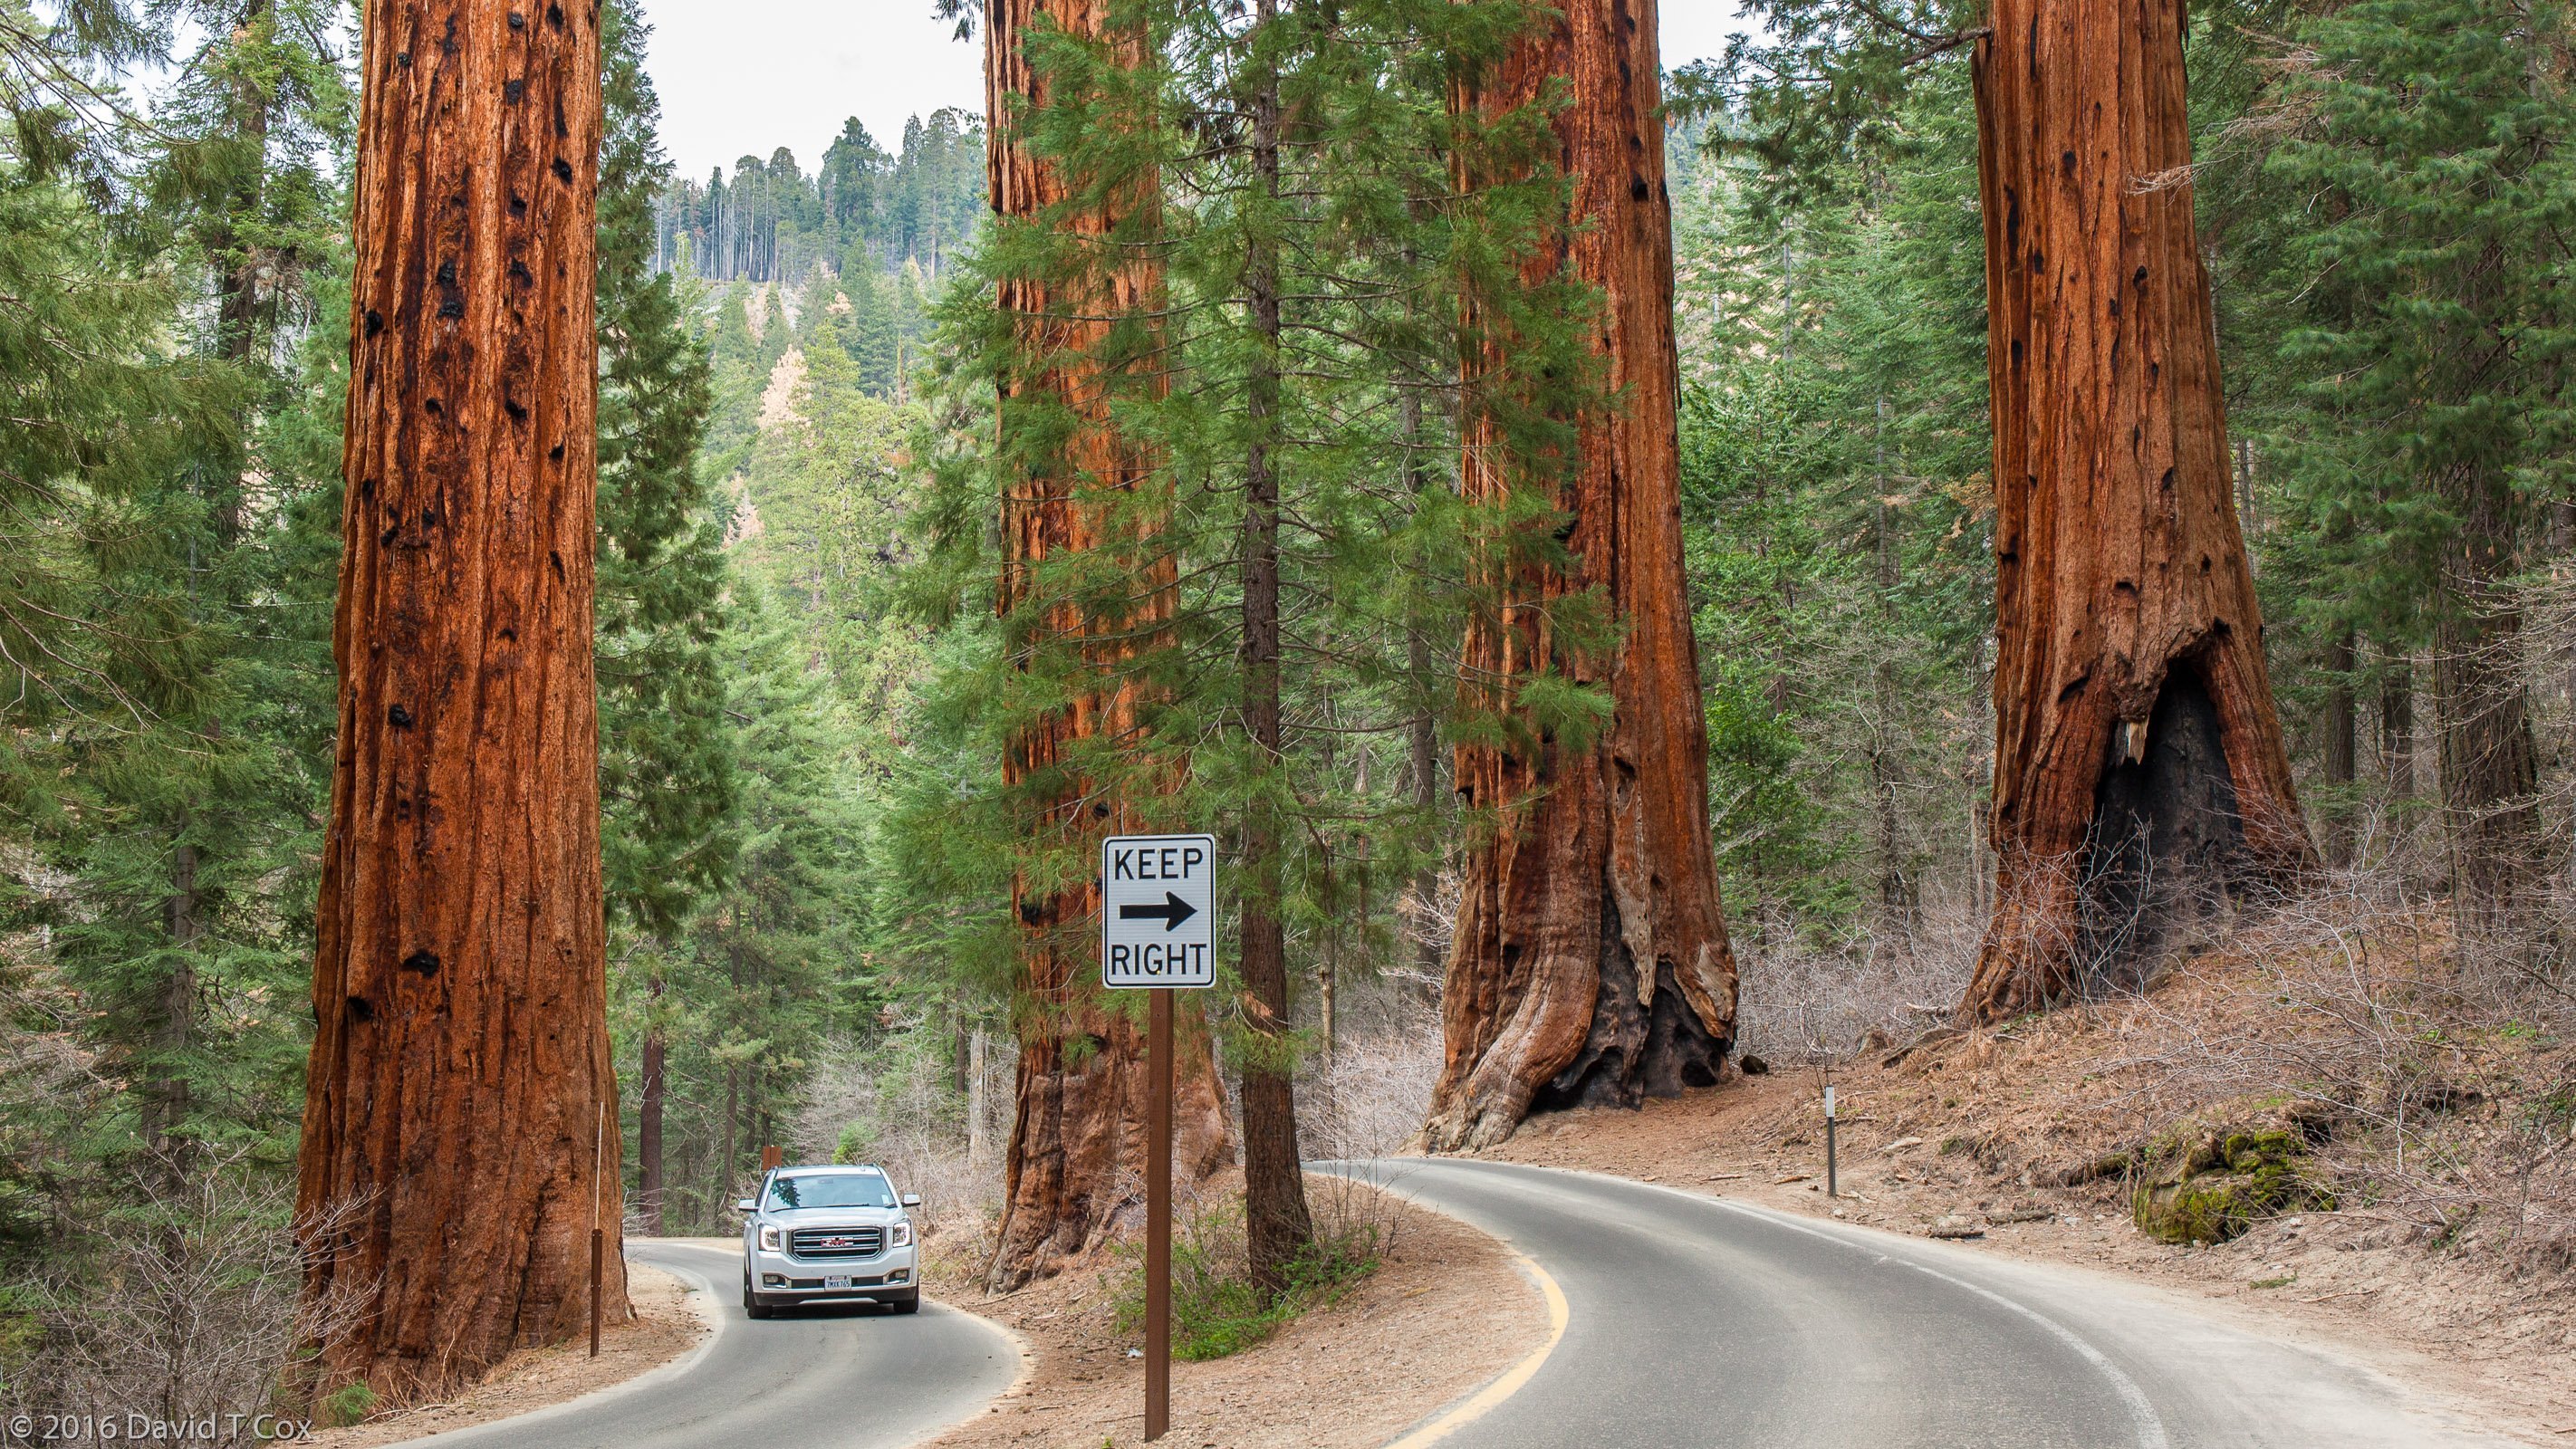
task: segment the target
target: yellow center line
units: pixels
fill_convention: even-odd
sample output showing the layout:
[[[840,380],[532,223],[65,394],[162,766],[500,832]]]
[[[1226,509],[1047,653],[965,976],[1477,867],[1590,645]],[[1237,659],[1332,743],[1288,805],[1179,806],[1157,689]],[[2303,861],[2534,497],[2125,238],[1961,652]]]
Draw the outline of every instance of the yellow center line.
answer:
[[[1549,1332],[1546,1341],[1503,1375],[1434,1420],[1386,1446],[1386,1449],[1424,1449],[1492,1411],[1524,1386],[1544,1364],[1564,1336],[1570,1317],[1567,1301],[1555,1280],[1529,1258],[1515,1253],[1515,1265],[1542,1293],[1548,1306]]]

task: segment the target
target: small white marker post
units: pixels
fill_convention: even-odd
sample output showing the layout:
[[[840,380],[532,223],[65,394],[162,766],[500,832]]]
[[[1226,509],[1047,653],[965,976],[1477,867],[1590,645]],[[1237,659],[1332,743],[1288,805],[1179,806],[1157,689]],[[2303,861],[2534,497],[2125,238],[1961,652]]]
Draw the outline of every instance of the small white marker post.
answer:
[[[1836,1088],[1830,1083],[1824,1087],[1824,1106],[1827,1161],[1826,1166],[1826,1193],[1829,1198],[1838,1197],[1837,1170],[1837,1145]]]
[[[1170,1362],[1170,1166],[1175,1074],[1171,991],[1214,986],[1215,920],[1214,901],[1215,841],[1208,835],[1114,836],[1103,841],[1101,895],[1103,985],[1111,989],[1149,989],[1149,1086],[1145,1440],[1160,1439],[1168,1429]]]

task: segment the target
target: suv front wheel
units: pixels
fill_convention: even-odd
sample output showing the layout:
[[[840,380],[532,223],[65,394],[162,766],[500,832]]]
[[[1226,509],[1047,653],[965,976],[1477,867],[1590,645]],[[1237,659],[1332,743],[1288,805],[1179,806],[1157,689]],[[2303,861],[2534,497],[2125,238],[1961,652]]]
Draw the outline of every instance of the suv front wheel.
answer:
[[[754,1320],[766,1320],[772,1318],[777,1310],[755,1293],[747,1272],[742,1283],[742,1301],[747,1317]]]

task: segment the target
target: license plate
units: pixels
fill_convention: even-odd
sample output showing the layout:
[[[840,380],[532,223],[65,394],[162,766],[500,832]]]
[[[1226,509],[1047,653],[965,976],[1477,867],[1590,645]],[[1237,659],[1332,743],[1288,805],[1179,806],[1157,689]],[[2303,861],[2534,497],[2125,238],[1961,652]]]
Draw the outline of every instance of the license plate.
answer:
[[[851,1285],[851,1279],[849,1275],[831,1275],[824,1278],[824,1285],[826,1289],[848,1289]]]

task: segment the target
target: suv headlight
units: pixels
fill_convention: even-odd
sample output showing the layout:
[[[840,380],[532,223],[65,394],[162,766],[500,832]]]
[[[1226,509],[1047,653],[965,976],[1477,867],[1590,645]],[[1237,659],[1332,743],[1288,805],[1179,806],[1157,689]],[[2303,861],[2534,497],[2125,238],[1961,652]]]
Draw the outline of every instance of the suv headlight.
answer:
[[[761,1249],[765,1251],[776,1252],[781,1250],[781,1229],[775,1226],[764,1225],[759,1230],[758,1242]]]
[[[890,1248],[903,1248],[911,1245],[913,1241],[913,1227],[908,1221],[900,1221],[892,1225],[889,1233],[888,1244]]]

